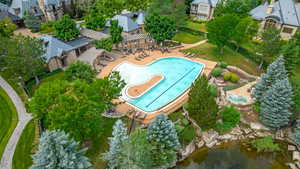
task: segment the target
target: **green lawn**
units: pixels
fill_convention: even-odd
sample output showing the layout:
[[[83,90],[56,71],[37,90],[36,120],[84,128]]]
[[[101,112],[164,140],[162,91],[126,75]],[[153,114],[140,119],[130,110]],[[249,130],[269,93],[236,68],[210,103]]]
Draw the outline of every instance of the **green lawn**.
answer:
[[[25,169],[29,168],[32,164],[32,160],[31,156],[33,151],[35,138],[36,131],[35,133],[36,128],[36,124],[34,120],[31,120],[27,125],[23,132],[17,145],[16,150],[14,154],[13,161],[13,169]]]
[[[197,36],[187,32],[179,31],[181,32],[177,33],[173,39],[174,40],[182,43],[189,44],[197,43],[198,42],[205,39],[205,38],[201,36]]]
[[[207,32],[206,28],[205,23],[200,23],[202,24],[190,21],[188,21],[185,27],[190,28],[190,29],[202,32]]]
[[[227,47],[225,47],[224,52],[225,53],[221,55],[215,46],[209,43],[205,43],[205,44],[200,45],[193,48],[184,50],[186,52],[192,53],[201,58],[205,59],[220,62],[218,61],[223,61],[229,64],[229,65],[233,65],[238,67],[251,74],[256,75],[260,75],[260,71],[257,67],[259,66],[258,65],[240,54],[232,50]]]
[[[8,96],[2,88],[0,86],[0,160],[5,149],[6,145],[16,126],[18,122],[18,116],[15,108],[14,105]]]

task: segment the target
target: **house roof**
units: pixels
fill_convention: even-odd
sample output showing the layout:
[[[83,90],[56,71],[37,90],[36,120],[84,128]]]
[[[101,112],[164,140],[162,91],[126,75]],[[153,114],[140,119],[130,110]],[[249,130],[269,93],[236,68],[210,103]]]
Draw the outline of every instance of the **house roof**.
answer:
[[[56,57],[61,57],[61,56],[63,53],[64,52],[70,51],[74,49],[76,49],[75,48],[68,44],[59,40],[52,36],[48,35],[43,35],[40,37],[44,42],[45,54],[41,57],[44,57],[47,61],[48,62],[51,58]]]
[[[80,37],[76,39],[68,42],[66,44],[70,45],[71,46],[76,49],[77,48],[79,48],[87,45],[91,43],[91,40],[87,38],[83,37]]]
[[[9,8],[9,12],[21,18],[23,17],[24,12],[33,8],[37,8],[40,14],[41,14],[41,9],[40,11],[39,5],[37,0],[13,0],[10,7]],[[15,13],[15,9],[20,9],[20,13]]]
[[[117,20],[120,27],[122,27],[124,32],[130,32],[135,30],[139,28],[139,25],[130,18],[130,17],[122,15],[117,15],[113,17],[112,20]],[[110,21],[108,20],[106,24],[106,26],[110,26]]]
[[[8,13],[9,8],[8,6],[2,3],[0,3],[0,20],[4,19],[5,18],[9,18],[13,21],[17,21],[21,19],[15,15],[14,15],[9,12]]]
[[[261,5],[257,7],[250,11],[250,13],[254,19],[261,20],[263,20],[267,18],[274,18],[278,20],[281,24],[285,24],[295,26],[300,26],[300,17],[299,19],[300,13],[300,5],[296,4],[293,0],[279,0],[273,4],[273,9],[271,14],[268,14],[267,11],[269,4],[267,3]]]
[[[8,9],[8,6],[0,2],[0,10],[3,10]]]
[[[80,55],[80,57],[78,57],[78,61],[79,60],[87,64],[90,64],[91,66],[95,66],[93,65],[95,60],[96,59],[106,51],[102,49],[97,49],[94,47],[93,47],[89,49]]]
[[[220,0],[195,0],[190,4],[194,4],[205,3],[209,4],[213,7],[217,7],[216,6]]]
[[[51,4],[57,6],[61,6],[63,1],[64,2],[66,3],[64,4],[70,4],[71,2],[71,0],[45,0],[45,5],[47,5]]]
[[[107,37],[111,37],[110,36],[104,33],[97,31],[96,31],[89,29],[82,28],[81,31],[81,35],[91,39],[99,40],[109,38]]]

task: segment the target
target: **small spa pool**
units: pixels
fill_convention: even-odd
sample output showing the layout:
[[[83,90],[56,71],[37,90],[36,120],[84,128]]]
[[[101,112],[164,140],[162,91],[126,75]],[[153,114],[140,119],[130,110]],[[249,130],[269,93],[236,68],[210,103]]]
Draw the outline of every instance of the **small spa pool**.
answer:
[[[250,102],[250,99],[248,97],[236,95],[234,94],[228,94],[227,98],[228,98],[230,102],[237,104],[246,104]]]
[[[130,104],[146,112],[152,112],[157,110],[163,107],[177,98],[183,94],[192,84],[197,78],[204,68],[204,65],[187,59],[175,57],[169,57],[165,58],[158,59],[151,63],[147,65],[143,66],[136,65],[128,62],[124,62],[117,66],[113,71],[118,71],[127,84],[123,89],[121,98],[128,102]],[[128,87],[145,83],[156,75],[162,75],[164,78],[140,96],[136,98],[129,97],[126,91]]]

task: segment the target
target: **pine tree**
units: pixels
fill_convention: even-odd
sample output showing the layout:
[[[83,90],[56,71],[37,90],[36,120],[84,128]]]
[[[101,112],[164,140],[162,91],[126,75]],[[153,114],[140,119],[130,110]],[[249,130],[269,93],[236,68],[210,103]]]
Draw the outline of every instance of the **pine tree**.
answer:
[[[175,127],[173,123],[163,114],[159,114],[156,118],[154,122],[149,125],[148,130],[148,137],[147,135],[148,140],[153,146],[152,152],[153,162],[155,166],[160,166],[167,167],[171,165],[175,162],[176,158],[176,151],[179,147],[180,145]]]
[[[122,155],[121,153],[123,144],[127,139],[128,141],[127,130],[127,129],[125,125],[122,121],[123,120],[118,120],[113,127],[112,138],[110,138],[110,144],[109,142],[110,147],[108,152],[104,154],[104,155],[103,159],[108,162],[108,165],[110,169],[121,168],[119,167],[122,163],[122,159],[121,161],[120,159]]]
[[[207,77],[205,76],[201,76],[192,86],[192,87],[189,93],[189,99],[187,105],[187,110],[189,113],[190,117],[194,119],[200,127],[204,129],[208,129],[214,127],[216,122],[217,115],[218,109],[218,105],[216,104],[215,97],[211,94],[210,90],[210,86],[209,86]]]
[[[85,169],[90,168],[91,164],[88,158],[83,155],[86,151],[86,149],[82,149],[78,151],[79,142],[75,142],[73,139],[69,139],[69,135],[64,132],[55,130],[53,131],[47,131],[43,133],[40,140],[39,149],[36,154],[32,156],[34,164],[30,169],[46,169],[44,168],[51,169]]]
[[[277,81],[282,80],[287,78],[288,76],[285,66],[285,62],[283,56],[279,56],[272,64],[271,63],[268,67],[266,74],[263,74],[260,81],[256,84],[254,88],[255,88],[253,95],[259,103],[260,102],[261,102],[263,97],[266,92],[271,86],[273,84]]]
[[[285,78],[287,79],[277,81],[275,84],[273,84],[271,88],[267,91],[262,100],[261,106],[260,119],[264,124],[272,129],[277,129],[284,126],[288,124],[290,116],[292,115],[291,108],[293,103],[292,99],[293,95],[292,88],[289,82],[288,78]]]
[[[33,12],[27,11],[26,11],[24,16],[25,20],[24,19],[25,26],[31,30],[33,32],[38,32],[40,30],[41,24],[41,20],[36,16],[35,15]]]
[[[297,122],[296,127],[295,127],[293,132],[292,137],[295,143],[299,146],[300,146],[300,119],[298,119]]]

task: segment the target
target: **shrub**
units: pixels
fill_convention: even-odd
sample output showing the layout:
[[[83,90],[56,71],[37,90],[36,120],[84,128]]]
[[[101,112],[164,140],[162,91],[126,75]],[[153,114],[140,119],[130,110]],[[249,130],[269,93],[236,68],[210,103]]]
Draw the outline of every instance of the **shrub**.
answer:
[[[226,132],[230,130],[232,128],[239,124],[240,120],[240,113],[235,107],[231,106],[227,107],[225,107],[221,112],[221,117],[223,122],[221,123],[217,123],[217,130],[221,132]]]
[[[231,74],[233,73],[229,72],[226,72],[223,76],[223,77],[225,81],[229,81],[231,78]]]
[[[212,76],[217,77],[221,76],[221,75],[223,72],[223,70],[219,68],[215,68],[214,70],[213,68],[212,75]]]
[[[107,38],[107,39],[98,40],[94,40],[93,43],[94,43],[96,48],[99,49],[103,49],[108,51],[112,51],[113,46],[113,42],[112,42],[111,38]]]
[[[270,152],[279,151],[281,150],[279,144],[274,143],[274,141],[272,137],[273,136],[267,136],[262,138],[256,139],[252,141],[251,142],[252,147],[253,147],[259,152]]]
[[[227,68],[228,64],[225,62],[221,62],[220,61],[219,66],[224,69]]]
[[[240,79],[240,77],[236,74],[232,73],[231,76],[231,77],[230,81],[234,83],[237,83]]]
[[[41,33],[48,34],[54,32],[55,31],[54,26],[55,22],[53,21],[49,21],[51,22],[41,24],[40,34]]]
[[[227,91],[239,88],[247,84],[248,83],[243,82],[245,83],[238,84],[228,85],[223,87],[223,90],[226,91]]]
[[[226,72],[223,77],[225,81],[229,81],[233,83],[237,83],[240,79],[240,78],[237,74],[230,72]]]
[[[213,95],[215,97],[219,96],[218,95],[218,88],[214,85],[210,85],[209,88],[209,90],[212,96]]]

